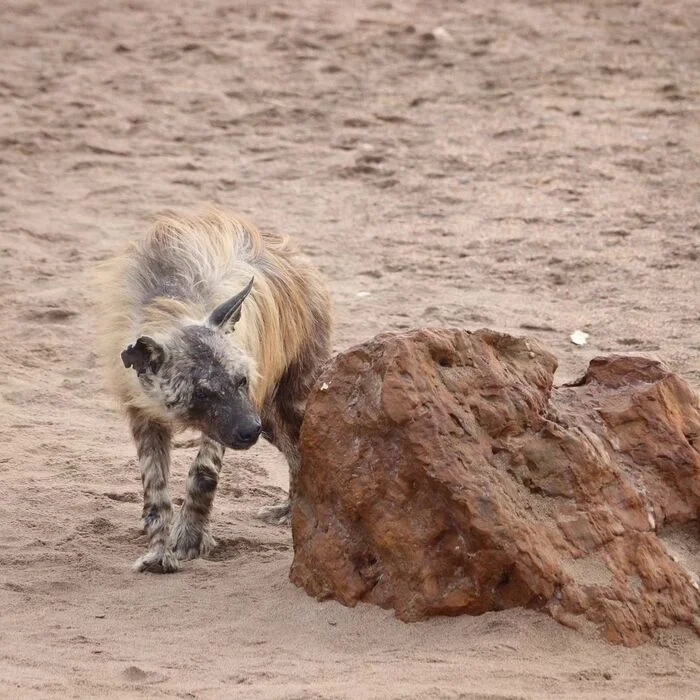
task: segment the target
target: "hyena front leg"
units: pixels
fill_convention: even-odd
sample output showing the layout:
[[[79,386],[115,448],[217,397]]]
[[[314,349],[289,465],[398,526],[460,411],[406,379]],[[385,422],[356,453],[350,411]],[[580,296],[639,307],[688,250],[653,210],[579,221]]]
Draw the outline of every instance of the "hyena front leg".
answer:
[[[145,417],[134,409],[129,415],[131,428],[137,451],[144,493],[144,503],[142,515],[145,530],[149,540],[149,551],[137,560],[134,568],[138,571],[148,571],[160,573],[171,573],[179,568],[178,560],[169,546],[169,528],[172,517],[172,507],[167,488],[169,476],[171,432],[166,426]]]
[[[209,519],[221,469],[224,452],[224,446],[202,435],[201,447],[188,473],[186,498],[172,528],[171,541],[174,552],[179,559],[186,560],[192,559],[208,552],[216,544],[209,532]]]
[[[329,355],[329,318],[322,313],[316,320],[316,324],[309,341],[299,354],[297,358],[287,369],[280,381],[274,396],[262,409],[263,436],[283,453],[289,465],[289,500],[283,503],[264,508],[258,514],[259,518],[275,524],[288,525],[291,520],[291,505],[296,495],[296,483],[300,465],[299,440],[307,399],[320,370],[320,365]]]
[[[289,499],[282,503],[262,508],[258,513],[259,518],[272,524],[289,525],[291,520],[291,505],[296,492],[296,480],[300,465],[299,442],[299,434],[303,416],[303,406],[295,401],[293,396],[279,395],[268,409],[263,412],[263,436],[280,450],[287,460],[289,468]]]

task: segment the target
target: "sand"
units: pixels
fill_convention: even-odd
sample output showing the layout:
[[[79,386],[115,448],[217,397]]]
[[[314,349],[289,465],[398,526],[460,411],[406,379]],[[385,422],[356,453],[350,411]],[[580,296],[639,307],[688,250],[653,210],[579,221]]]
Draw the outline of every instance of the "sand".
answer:
[[[192,209],[211,201],[245,214],[264,228],[292,235],[328,278],[336,309],[336,350],[383,331],[429,325],[483,326],[539,338],[560,357],[559,382],[581,374],[591,356],[612,352],[643,352],[663,359],[697,390],[700,386],[700,199],[698,193],[700,138],[700,5],[692,0],[545,2],[535,0],[335,3],[306,0],[188,3],[57,0],[51,3],[4,0],[0,5],[0,307],[0,695],[4,697],[485,698],[691,698],[700,694],[700,642],[684,629],[664,631],[655,642],[636,649],[617,648],[561,627],[541,613],[519,610],[406,625],[379,608],[315,602],[287,580],[292,555],[290,531],[254,520],[256,509],[279,498],[286,483],[284,462],[269,445],[227,458],[212,523],[220,548],[173,576],[137,575],[129,569],[146,544],[139,530],[140,486],[134,450],[123,421],[104,390],[94,350],[96,298],[89,271],[146,227],[150,214],[168,208]],[[181,497],[192,449],[182,445],[174,454],[173,496]],[[576,329],[591,334],[584,348],[568,340]]]

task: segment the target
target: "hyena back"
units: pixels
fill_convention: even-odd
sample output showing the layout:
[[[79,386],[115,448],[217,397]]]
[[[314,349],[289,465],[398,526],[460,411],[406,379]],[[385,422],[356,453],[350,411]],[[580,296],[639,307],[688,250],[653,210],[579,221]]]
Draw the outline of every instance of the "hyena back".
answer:
[[[262,233],[244,221],[215,209],[201,216],[162,215],[145,238],[134,242],[126,253],[113,261],[105,285],[106,309],[102,351],[113,391],[126,411],[137,450],[144,491],[143,517],[150,548],[136,563],[137,570],[167,572],[178,570],[179,561],[198,557],[214,544],[207,525],[226,447],[243,450],[253,445],[261,434],[282,451],[290,466],[290,500],[293,496],[299,463],[298,438],[306,400],[319,368],[329,355],[331,319],[328,293],[317,272],[296,253],[285,238]],[[201,446],[188,474],[185,502],[174,521],[168,486],[172,434],[188,427],[202,432]],[[288,521],[290,502],[266,509],[262,517],[279,522]]]

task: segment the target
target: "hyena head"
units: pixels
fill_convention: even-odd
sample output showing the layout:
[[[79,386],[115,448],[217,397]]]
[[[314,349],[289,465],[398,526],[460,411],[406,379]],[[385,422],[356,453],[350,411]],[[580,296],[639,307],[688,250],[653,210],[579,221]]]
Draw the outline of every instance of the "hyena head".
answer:
[[[142,336],[121,353],[123,364],[136,370],[142,388],[151,399],[157,402],[171,420],[181,426],[199,430],[212,439],[233,449],[246,449],[255,444],[261,432],[261,420],[251,400],[249,381],[252,369],[250,358],[226,337],[240,317],[242,304],[252,287],[252,279],[246,288],[214,310],[205,323],[175,329],[164,343],[160,343],[147,336]]]

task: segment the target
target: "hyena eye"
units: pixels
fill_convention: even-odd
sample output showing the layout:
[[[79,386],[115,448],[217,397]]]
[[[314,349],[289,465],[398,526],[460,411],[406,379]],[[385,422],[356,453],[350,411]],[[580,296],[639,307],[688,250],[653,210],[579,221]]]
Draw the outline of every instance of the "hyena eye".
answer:
[[[211,392],[203,387],[196,387],[193,393],[193,399],[195,402],[202,403],[207,401],[211,396]]]
[[[239,384],[238,385],[240,389],[246,389],[248,386],[248,381],[247,377],[244,377],[239,380]]]

